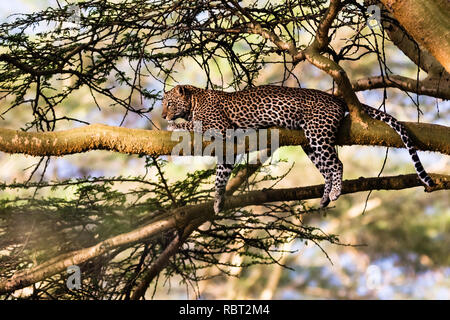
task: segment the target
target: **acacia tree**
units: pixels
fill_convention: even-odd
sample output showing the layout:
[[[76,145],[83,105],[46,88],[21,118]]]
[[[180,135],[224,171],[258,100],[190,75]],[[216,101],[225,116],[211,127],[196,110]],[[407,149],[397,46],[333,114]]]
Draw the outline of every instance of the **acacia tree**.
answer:
[[[31,298],[67,297],[81,298],[141,299],[152,283],[156,286],[159,276],[181,275],[188,284],[209,276],[199,272],[210,266],[229,266],[233,263],[219,259],[223,254],[238,253],[246,258],[241,266],[259,263],[277,263],[274,254],[282,244],[299,238],[317,243],[323,240],[339,244],[338,238],[302,224],[303,213],[310,211],[301,200],[320,198],[323,185],[298,188],[243,191],[242,184],[248,184],[248,178],[263,170],[268,164],[238,165],[227,187],[228,197],[224,213],[214,216],[208,183],[213,170],[199,171],[173,184],[167,182],[162,155],[169,155],[177,142],[171,140],[171,134],[155,127],[149,130],[92,124],[86,119],[73,117],[64,107],[69,98],[86,88],[95,107],[101,110],[120,107],[124,110],[121,126],[129,116],[138,115],[153,122],[149,115],[164,93],[149,87],[153,80],[165,85],[175,84],[180,77],[175,71],[178,65],[186,62],[198,64],[204,72],[205,88],[235,90],[253,86],[260,72],[272,64],[284,69],[284,76],[276,82],[280,85],[293,78],[302,85],[294,70],[298,64],[311,64],[330,76],[331,92],[344,98],[351,110],[339,132],[338,145],[374,145],[402,147],[401,139],[385,124],[368,118],[362,110],[356,92],[377,89],[396,88],[408,95],[412,93],[447,100],[450,96],[448,2],[438,1],[424,5],[417,1],[286,1],[275,4],[268,1],[160,1],[126,0],[115,3],[99,0],[61,3],[40,12],[15,16],[0,26],[0,82],[3,120],[19,109],[28,114],[20,130],[0,128],[0,150],[9,153],[22,153],[42,158],[33,173],[40,167],[45,172],[51,157],[101,149],[145,156],[147,169],[157,171],[157,180],[146,177],[108,177],[46,182],[44,173],[38,180],[1,185],[4,190],[19,189],[36,190],[31,196],[2,200],[0,227],[0,247],[9,253],[0,259],[0,294],[8,297],[17,290],[31,286]],[[448,127],[418,122],[404,122],[418,149],[450,154],[450,131]],[[394,190],[422,186],[415,174],[343,181],[343,194],[377,189]],[[384,49],[389,40],[417,66],[417,77],[413,79],[392,72]],[[379,63],[379,75],[350,80],[345,69],[373,55]],[[65,285],[66,268],[77,264],[83,271],[83,289],[71,292]],[[281,130],[280,145],[300,145],[306,142],[302,132]],[[36,197],[36,192],[46,188],[75,190],[72,198]],[[450,176],[430,174],[437,185],[425,191],[449,189]],[[139,187],[120,193],[114,185],[135,182]],[[283,179],[267,174],[249,184],[256,187],[257,182]],[[411,97],[411,104],[420,112],[420,105]],[[251,205],[263,206],[261,211],[250,210]],[[424,39],[417,30],[426,30],[428,36]],[[80,125],[66,130],[67,122]],[[232,73],[231,81],[226,81],[225,73]],[[422,70],[428,75],[424,78],[418,76]],[[33,232],[34,225],[39,225],[39,232]]]

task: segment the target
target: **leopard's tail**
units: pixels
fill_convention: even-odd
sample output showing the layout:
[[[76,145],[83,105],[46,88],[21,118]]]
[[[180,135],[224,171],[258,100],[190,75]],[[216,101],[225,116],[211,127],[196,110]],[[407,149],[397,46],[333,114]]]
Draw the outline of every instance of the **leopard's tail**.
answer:
[[[370,117],[375,119],[380,120],[386,123],[400,135],[402,141],[411,155],[414,165],[416,171],[420,179],[423,183],[429,187],[436,185],[431,178],[426,172],[420,160],[414,147],[411,139],[408,135],[407,131],[404,125],[396,120],[395,118],[388,114],[384,112],[366,105],[362,104],[363,107]]]

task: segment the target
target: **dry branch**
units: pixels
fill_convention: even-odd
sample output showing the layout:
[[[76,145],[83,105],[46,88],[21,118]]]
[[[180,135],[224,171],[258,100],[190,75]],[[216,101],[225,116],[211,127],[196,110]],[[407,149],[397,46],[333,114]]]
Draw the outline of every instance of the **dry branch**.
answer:
[[[442,83],[440,83],[439,79],[433,80],[429,78],[420,81],[399,75],[389,75],[388,77],[376,76],[356,80],[351,83],[354,91],[360,91],[384,88],[397,88],[408,92],[412,92],[417,94],[430,96],[447,100],[450,100],[450,88],[442,78]]]

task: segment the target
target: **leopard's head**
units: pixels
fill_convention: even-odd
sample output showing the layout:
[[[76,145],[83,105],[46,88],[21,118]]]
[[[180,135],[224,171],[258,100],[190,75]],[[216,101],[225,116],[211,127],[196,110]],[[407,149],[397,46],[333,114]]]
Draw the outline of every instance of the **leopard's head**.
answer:
[[[164,97],[162,103],[163,106],[162,117],[167,120],[170,121],[174,120],[178,118],[182,118],[188,121],[190,117],[191,105],[191,101],[190,86],[178,85],[164,94]]]

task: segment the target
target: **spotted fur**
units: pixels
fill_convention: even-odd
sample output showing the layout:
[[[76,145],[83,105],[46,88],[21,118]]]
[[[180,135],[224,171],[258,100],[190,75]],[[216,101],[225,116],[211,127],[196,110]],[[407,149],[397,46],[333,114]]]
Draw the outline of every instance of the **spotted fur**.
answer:
[[[348,109],[344,100],[319,90],[283,87],[277,86],[261,86],[242,91],[231,93],[220,91],[201,89],[189,85],[177,86],[164,95],[162,117],[170,121],[169,130],[194,130],[194,121],[202,121],[202,133],[210,129],[217,129],[225,138],[227,129],[246,128],[260,129],[274,126],[290,129],[303,129],[309,145],[302,148],[323,176],[325,180],[325,186],[320,205],[324,207],[341,195],[343,166],[336,153],[335,145],[338,129],[343,118]],[[425,171],[405,127],[393,117],[369,106],[362,105],[370,117],[385,122],[397,132],[411,155],[416,170],[422,182],[429,187],[435,184]],[[216,171],[214,211],[218,213],[223,207],[226,184],[232,171],[233,165],[218,163]],[[172,122],[177,118],[184,118],[187,122],[176,124]]]

